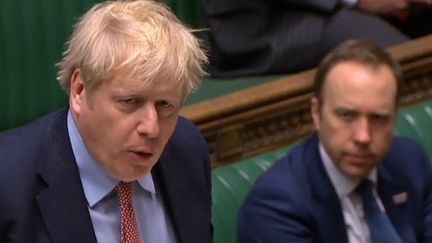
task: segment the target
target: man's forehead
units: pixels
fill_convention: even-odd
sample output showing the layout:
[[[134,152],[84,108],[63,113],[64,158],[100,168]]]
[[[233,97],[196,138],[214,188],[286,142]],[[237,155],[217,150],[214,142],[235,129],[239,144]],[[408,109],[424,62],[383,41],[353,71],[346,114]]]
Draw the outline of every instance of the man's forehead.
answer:
[[[331,95],[342,95],[346,92],[351,92],[355,94],[359,92],[363,92],[366,95],[372,92],[388,94],[389,92],[396,95],[397,83],[389,67],[385,65],[374,66],[370,66],[355,62],[344,62],[336,65],[328,74],[324,83],[323,91],[333,91],[338,93]]]
[[[383,106],[379,107],[379,106],[367,108],[362,107],[353,105],[343,104],[336,104],[330,108],[335,111],[338,112],[350,112],[367,115],[372,115],[387,116],[392,114],[396,111],[393,107],[389,106]]]

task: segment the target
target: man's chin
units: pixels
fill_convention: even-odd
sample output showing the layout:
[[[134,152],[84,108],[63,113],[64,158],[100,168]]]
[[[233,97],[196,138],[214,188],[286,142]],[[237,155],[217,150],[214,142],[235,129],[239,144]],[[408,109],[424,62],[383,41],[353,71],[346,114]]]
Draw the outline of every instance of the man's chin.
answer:
[[[110,171],[113,173],[110,173],[113,178],[117,180],[125,182],[129,182],[137,180],[144,177],[150,173],[153,166],[153,164],[148,164],[149,161],[137,162],[135,161],[126,165],[125,163],[121,168],[116,168],[116,170],[114,171]]]
[[[139,179],[144,177],[150,173],[150,171],[146,171],[141,173],[140,173],[128,174],[118,175],[116,179],[120,181],[126,182],[130,182],[135,181]]]
[[[363,179],[367,177],[372,169],[373,169],[373,166],[357,165],[349,165],[351,166],[346,166],[343,170],[344,174],[345,174],[353,178],[359,179]]]

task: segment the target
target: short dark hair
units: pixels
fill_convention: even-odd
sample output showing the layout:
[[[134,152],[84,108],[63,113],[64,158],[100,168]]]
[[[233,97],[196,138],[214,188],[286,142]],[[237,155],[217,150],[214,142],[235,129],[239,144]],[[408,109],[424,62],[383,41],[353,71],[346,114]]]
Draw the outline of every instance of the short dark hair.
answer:
[[[399,101],[400,91],[400,84],[402,81],[402,72],[399,63],[394,59],[390,55],[386,50],[370,41],[362,40],[349,40],[340,44],[324,57],[324,58],[318,67],[315,75],[314,86],[314,95],[322,104],[322,87],[323,87],[328,74],[332,69],[335,66],[340,63],[350,61],[359,63],[371,67],[377,67],[383,65],[389,67],[396,81],[396,90],[395,105]]]

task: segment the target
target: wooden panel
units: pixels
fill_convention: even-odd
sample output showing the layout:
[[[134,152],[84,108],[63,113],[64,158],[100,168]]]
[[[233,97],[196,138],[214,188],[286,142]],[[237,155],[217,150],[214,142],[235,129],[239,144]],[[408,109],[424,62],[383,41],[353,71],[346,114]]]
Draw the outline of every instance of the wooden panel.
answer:
[[[210,147],[214,166],[231,162],[291,143],[309,134],[313,131],[312,121],[309,112],[309,101],[312,94],[313,77],[315,70],[311,69],[297,74],[291,75],[269,82],[185,107],[182,111],[182,115],[186,116],[195,123],[204,135]],[[390,53],[401,63],[404,73],[404,82],[401,88],[401,106],[427,99],[432,97],[432,34],[389,49]]]

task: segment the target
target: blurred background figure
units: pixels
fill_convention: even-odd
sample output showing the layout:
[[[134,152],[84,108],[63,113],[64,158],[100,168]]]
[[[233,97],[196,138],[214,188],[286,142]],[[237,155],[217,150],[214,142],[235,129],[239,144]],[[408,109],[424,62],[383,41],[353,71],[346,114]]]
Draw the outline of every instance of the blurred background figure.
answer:
[[[208,26],[210,30],[211,62],[210,70],[212,77],[230,77],[265,74],[291,73],[316,66],[321,58],[330,50],[345,40],[352,39],[364,39],[372,41],[383,47],[401,43],[416,37],[431,33],[432,25],[432,19],[431,0],[282,0],[202,0]]]

